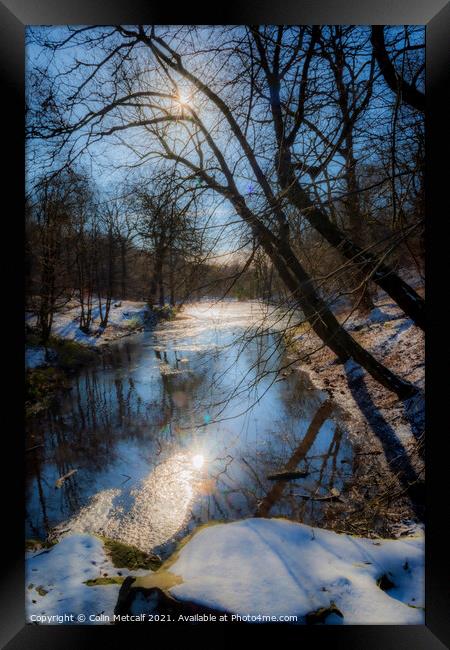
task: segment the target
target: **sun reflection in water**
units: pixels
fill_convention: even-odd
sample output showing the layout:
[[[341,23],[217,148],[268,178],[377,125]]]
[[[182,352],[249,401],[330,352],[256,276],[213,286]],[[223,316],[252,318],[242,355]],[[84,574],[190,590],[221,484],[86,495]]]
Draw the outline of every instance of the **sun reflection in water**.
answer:
[[[89,503],[73,517],[61,524],[61,532],[55,530],[56,536],[63,536],[62,532],[83,532],[99,534],[137,547],[146,552],[165,543],[178,533],[188,521],[190,512],[197,494],[210,494],[214,489],[214,482],[200,480],[204,477],[202,471],[206,464],[206,456],[194,448],[187,453],[176,453],[155,466],[145,478],[129,492],[125,489],[105,490],[94,496]],[[124,505],[123,497],[132,499],[131,504]]]
[[[201,454],[194,454],[192,458],[192,464],[195,469],[199,470],[203,467],[205,460],[203,455]]]

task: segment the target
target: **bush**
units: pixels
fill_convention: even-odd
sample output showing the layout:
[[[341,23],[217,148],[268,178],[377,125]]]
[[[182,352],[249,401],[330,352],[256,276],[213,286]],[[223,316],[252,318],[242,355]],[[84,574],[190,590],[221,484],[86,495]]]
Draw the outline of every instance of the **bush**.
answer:
[[[27,415],[32,415],[37,413],[50,407],[60,390],[69,389],[70,383],[65,374],[61,369],[52,367],[46,367],[44,368],[37,368],[28,370],[26,374],[25,394]]]
[[[103,538],[104,546],[112,561],[113,565],[117,568],[125,567],[131,570],[146,569],[157,570],[162,564],[161,560],[157,555],[148,554],[133,546],[108,538]]]
[[[58,361],[58,365],[65,370],[76,370],[94,361],[97,357],[96,351],[75,341],[52,338],[48,344],[54,349],[57,355]]]
[[[153,307],[152,310],[156,315],[159,318],[170,320],[174,319],[177,315],[178,309],[176,306],[165,305],[161,307]]]
[[[127,319],[124,323],[124,327],[130,330],[135,330],[143,326],[141,319],[138,317],[133,317],[129,319]]]

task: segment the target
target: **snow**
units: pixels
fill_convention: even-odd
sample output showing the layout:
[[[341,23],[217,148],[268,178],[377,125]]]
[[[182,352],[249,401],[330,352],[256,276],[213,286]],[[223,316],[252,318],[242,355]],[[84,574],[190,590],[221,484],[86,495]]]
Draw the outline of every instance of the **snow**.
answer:
[[[89,620],[89,616],[104,614],[112,619],[120,587],[119,583],[90,587],[83,583],[87,580],[98,578],[107,574],[110,578],[121,574],[124,578],[132,573],[124,568],[118,569],[112,565],[104,550],[101,540],[91,535],[70,535],[48,550],[28,553],[25,562],[25,581],[26,618],[28,623],[52,624],[56,622],[77,623],[77,615],[84,614],[88,624],[106,622]],[[65,616],[74,614],[73,622],[47,618],[35,618],[40,617]],[[146,575],[148,571],[142,569],[132,572],[133,576]],[[42,588],[48,593],[40,595],[37,590]]]
[[[362,367],[351,358],[346,363],[345,361],[344,367],[347,374],[349,376],[354,380],[355,379],[364,376],[365,373]]]
[[[409,400],[400,400],[394,392],[388,390],[350,359],[343,368],[329,348],[321,345],[319,340],[311,330],[299,336],[291,349],[291,360],[300,362],[297,367],[308,375],[315,388],[325,390],[341,411],[341,417],[345,419],[347,434],[361,455],[370,454],[370,463],[361,463],[358,476],[359,485],[365,485],[372,495],[384,485],[391,485],[392,470],[385,456],[380,436],[389,437],[396,445],[400,441],[418,475],[423,475],[424,467],[421,450],[418,446],[425,429],[424,412],[425,365],[424,332],[410,320],[388,296],[375,299],[375,309],[364,315],[343,306],[337,316],[354,339],[392,372],[415,385],[419,390],[418,394]],[[374,516],[371,523],[373,531],[379,534],[394,536],[399,519],[414,517],[409,502],[398,500],[395,507],[386,509],[382,517]],[[365,504],[362,496],[361,507]]]
[[[60,616],[74,614],[76,623],[76,616],[83,613],[87,618],[91,615],[104,613],[112,618],[120,587],[119,583],[99,586],[87,586],[84,581],[101,577],[106,573],[111,577],[117,576],[119,572],[124,577],[132,573],[124,568],[116,569],[106,555],[101,540],[91,535],[80,534],[66,537],[50,549],[27,554],[25,570],[26,574],[26,617],[28,622],[36,622],[35,616]],[[40,595],[35,588],[42,588],[48,592],[44,595]],[[133,572],[133,575],[142,575],[149,572],[140,570]],[[37,620],[41,623],[51,623],[51,620]]]
[[[424,539],[422,531],[416,527],[414,534],[395,540],[374,540],[349,536],[280,519],[265,519],[253,518],[231,523],[214,525],[201,529],[183,546],[169,571],[182,579],[182,583],[172,587],[170,591],[175,598],[243,616],[298,616],[297,623],[304,623],[307,614],[335,605],[343,616],[331,615],[324,621],[328,624],[424,624]],[[86,586],[85,581],[103,576],[147,575],[146,570],[132,571],[114,568],[105,553],[101,540],[89,534],[71,534],[48,550],[29,553],[26,560],[26,613],[28,622],[35,622],[37,617],[46,617],[85,614],[87,624],[105,622],[105,620],[89,620],[89,616],[106,615],[111,622],[121,585]],[[394,585],[384,592],[376,583],[385,574]],[[38,618],[39,623],[51,623],[52,619]]]
[[[112,301],[107,328],[100,328],[100,311],[98,305],[94,306],[92,310],[93,318],[90,334],[86,334],[79,329],[80,306],[78,301],[71,301],[65,310],[55,314],[52,330],[52,335],[61,338],[72,340],[90,346],[98,346],[130,333],[130,322],[136,320],[143,325],[146,318],[150,312],[145,302],[125,301]],[[32,325],[36,323],[36,317],[28,315],[27,322]]]
[[[424,624],[424,539],[422,533],[399,540],[372,540],[345,535],[279,519],[261,519],[255,518],[232,523],[216,525],[201,530],[183,547],[176,562],[170,568],[171,572],[182,577],[183,583],[170,589],[173,596],[241,615],[296,615],[300,624],[304,616],[334,603],[344,616],[342,621],[335,616],[326,621],[348,624]],[[395,586],[388,592],[383,591],[376,583],[386,573]]]
[[[25,350],[25,367],[31,369],[44,366],[46,365],[46,349],[43,347],[27,347]]]
[[[112,585],[89,587],[83,583],[87,580],[99,577],[106,573],[116,576],[117,572],[107,559],[100,540],[88,535],[76,535],[66,538],[47,551],[36,553],[26,559],[26,603],[27,621],[32,622],[32,615],[53,615],[108,612],[112,613],[117,599],[119,585]],[[49,592],[42,596],[37,593],[36,588],[41,586]]]

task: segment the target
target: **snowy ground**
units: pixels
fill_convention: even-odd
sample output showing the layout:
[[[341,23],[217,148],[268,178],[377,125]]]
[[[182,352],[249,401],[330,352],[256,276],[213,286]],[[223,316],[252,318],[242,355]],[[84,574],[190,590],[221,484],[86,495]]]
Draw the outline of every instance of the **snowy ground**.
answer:
[[[424,624],[424,540],[422,531],[418,528],[414,535],[397,540],[372,540],[345,535],[279,519],[262,519],[254,518],[232,523],[210,526],[200,530],[181,548],[174,562],[168,566],[169,572],[181,578],[181,583],[171,588],[170,593],[177,599],[244,616],[296,616],[298,624],[305,623],[307,615],[334,606],[343,615],[331,614],[323,620],[328,624]],[[86,623],[90,623],[89,616],[103,613],[112,617],[120,585],[86,586],[86,580],[104,576],[131,575],[128,570],[114,568],[105,554],[101,541],[95,537],[83,534],[69,536],[47,551],[29,554],[26,563],[27,621],[34,622],[33,616],[50,616],[67,614],[86,615]],[[383,576],[389,590],[383,590],[377,583]],[[149,573],[141,570],[132,574],[137,576]],[[52,619],[37,619],[43,624]]]
[[[105,552],[100,539],[90,535],[80,534],[64,538],[59,543],[47,550],[27,553],[25,566],[26,576],[26,621],[53,624],[58,620],[44,617],[58,616],[74,614],[75,618],[80,614],[88,615],[106,614],[112,617],[120,588],[120,584],[110,584],[98,586],[87,586],[85,581],[102,577],[126,577],[132,573],[126,569],[114,567]],[[146,570],[133,571],[133,575],[146,575]]]
[[[386,389],[351,360],[343,367],[330,349],[325,347],[309,328],[302,328],[291,342],[289,357],[292,371],[297,369],[307,373],[314,386],[327,392],[339,410],[354,449],[352,499],[354,507],[351,513],[345,513],[345,519],[327,520],[327,527],[352,532],[356,534],[395,537],[409,530],[411,520],[416,520],[417,515],[403,489],[405,485],[397,480],[397,458],[404,459],[419,483],[424,481],[423,442],[425,430],[424,409],[425,369],[424,333],[387,297],[375,300],[376,308],[366,315],[354,313],[343,303],[338,311],[338,319],[357,341],[392,371],[418,387],[419,395],[405,402]]]
[[[359,624],[424,624],[424,539],[422,533],[400,540],[371,540],[344,535],[279,519],[255,519],[208,527],[197,533],[182,549],[177,560],[169,569],[175,574],[181,576],[183,583],[169,590],[176,597],[241,615],[297,615],[299,624],[307,614],[335,605],[343,616],[331,615],[328,623]],[[383,591],[376,583],[383,575],[387,576],[393,585],[389,592]]]
[[[79,328],[80,307],[78,301],[72,301],[65,309],[55,315],[52,331],[52,335],[61,338],[71,340],[90,346],[100,346],[122,337],[142,327],[150,312],[145,302],[125,301],[112,301],[108,324],[105,329],[100,328],[100,315],[98,305],[93,308],[93,318],[90,335],[82,332]],[[46,364],[45,349],[41,347],[30,347],[26,349],[25,364],[27,368],[35,368]],[[29,325],[34,325],[37,317],[30,315],[26,318]]]
[[[395,394],[387,390],[352,362],[343,366],[336,362],[336,357],[330,349],[322,346],[312,331],[298,335],[295,344],[301,369],[307,372],[314,384],[328,393],[350,417],[349,426],[357,435],[359,439],[371,436],[365,435],[371,427],[362,407],[363,398],[355,386],[351,387],[352,380],[362,376],[364,387],[366,404],[370,402],[372,413],[376,413],[380,422],[384,422],[395,434],[403,444],[413,443],[421,426],[423,399],[415,399],[413,403],[402,403]],[[386,299],[378,302],[376,308],[366,316],[352,314],[345,323],[345,327],[357,341],[392,371],[417,386],[423,394],[425,387],[425,367],[424,332],[414,325],[392,301]],[[346,313],[341,313],[338,318],[342,323],[346,318]],[[315,351],[312,357],[308,358],[308,353]]]
[[[40,346],[38,347],[26,347],[25,352],[25,367],[31,369],[44,366],[47,364],[46,351],[44,347]]]

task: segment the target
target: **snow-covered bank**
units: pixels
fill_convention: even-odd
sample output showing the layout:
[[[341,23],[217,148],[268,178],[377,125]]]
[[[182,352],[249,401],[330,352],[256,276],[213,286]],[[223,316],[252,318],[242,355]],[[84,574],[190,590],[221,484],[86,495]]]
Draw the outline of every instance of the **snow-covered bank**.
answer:
[[[173,596],[215,608],[244,615],[297,615],[301,624],[307,615],[334,604],[344,617],[333,614],[327,622],[349,624],[424,624],[424,539],[422,533],[399,540],[372,540],[344,535],[283,520],[255,519],[207,527],[196,534],[181,550],[170,570],[184,581],[170,590]],[[392,584],[388,591],[384,591],[377,583],[384,577],[381,587]]]
[[[77,620],[77,615],[86,615],[86,623],[98,623],[103,621],[89,621],[89,615],[105,614],[112,618],[120,587],[120,578],[130,575],[143,575],[148,572],[142,569],[132,572],[124,568],[117,569],[108,558],[100,539],[90,535],[81,534],[66,537],[50,549],[27,553],[25,566],[26,576],[26,617],[28,622],[33,622],[53,624],[58,621],[47,617],[73,615],[73,621],[59,619],[60,621],[71,624],[84,621]],[[109,578],[112,583],[90,586],[85,582],[100,578]]]
[[[152,319],[152,314],[145,302],[127,301],[114,301],[111,305],[107,328],[100,327],[100,313],[98,305],[94,307],[90,335],[83,332],[79,329],[80,307],[78,301],[72,301],[64,310],[55,314],[52,330],[52,335],[58,338],[73,341],[91,347],[98,347],[139,330]],[[27,368],[34,368],[46,365],[49,361],[44,347],[26,347],[25,364]],[[28,316],[27,323],[33,327],[36,323],[36,316]]]
[[[349,427],[361,438],[371,438],[367,434],[370,427],[361,405],[364,400],[355,379],[362,379],[365,401],[372,402],[372,409],[392,430],[402,443],[407,445],[414,442],[423,426],[423,400],[420,396],[411,403],[402,403],[396,395],[385,388],[359,367],[355,370],[356,363],[349,362],[345,367],[338,363],[334,354],[329,348],[322,346],[315,335],[309,330],[299,334],[294,341],[292,352],[300,361],[300,368],[307,373],[316,387],[325,390],[342,408],[350,416]],[[354,313],[349,317],[345,312],[339,315],[339,319],[362,346],[368,350],[381,362],[401,377],[416,385],[423,395],[425,384],[425,369],[424,332],[412,323],[394,303],[385,300],[377,302],[375,309],[366,316]]]
[[[26,347],[25,352],[25,367],[28,369],[32,369],[40,367],[47,365],[47,360],[46,349],[40,345],[36,347]]]
[[[342,366],[328,347],[324,347],[310,329],[301,329],[290,343],[290,356],[296,368],[305,372],[315,387],[327,392],[340,409],[355,451],[353,500],[354,508],[344,523],[327,521],[328,526],[363,534],[370,530],[383,537],[396,536],[409,529],[411,520],[418,518],[404,489],[405,481],[401,485],[398,479],[399,461],[409,468],[409,476],[415,475],[419,490],[424,481],[423,443],[425,431],[424,410],[425,367],[424,334],[388,297],[375,302],[376,308],[364,316],[344,308],[338,315],[339,320],[359,343],[387,367],[401,377],[416,385],[419,390],[417,396],[406,401],[401,401],[395,393],[390,392],[352,361]]]
[[[399,540],[372,540],[341,534],[280,519],[251,518],[231,523],[214,525],[198,530],[154,576],[164,578],[171,596],[184,603],[194,603],[202,607],[247,616],[285,616],[295,616],[299,624],[316,620],[330,624],[424,624],[424,538],[421,530]],[[68,536],[48,550],[29,554],[26,561],[27,621],[36,621],[36,616],[50,616],[67,614],[84,615],[86,624],[97,622],[88,618],[103,613],[112,618],[119,592],[120,584],[87,585],[86,581],[107,577],[111,578],[149,575],[145,570],[132,571],[114,568],[107,556],[100,539],[86,534]],[[154,612],[155,600],[151,587],[143,594],[138,581],[134,599],[141,612]],[[50,622],[41,618],[37,622]]]

